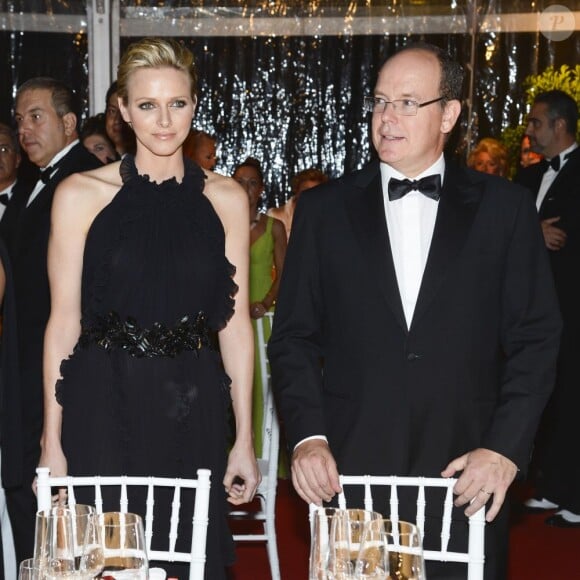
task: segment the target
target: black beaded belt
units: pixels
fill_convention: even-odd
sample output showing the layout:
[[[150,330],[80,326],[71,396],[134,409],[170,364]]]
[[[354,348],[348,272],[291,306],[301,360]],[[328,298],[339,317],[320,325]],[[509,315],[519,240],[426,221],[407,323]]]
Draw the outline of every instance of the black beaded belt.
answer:
[[[92,344],[96,344],[108,351],[117,350],[125,350],[130,356],[147,358],[158,357],[174,357],[185,351],[198,351],[203,348],[217,349],[217,335],[208,328],[206,318],[203,312],[193,316],[184,316],[173,327],[169,328],[160,323],[154,323],[150,328],[143,328],[138,325],[135,319],[128,317],[123,321],[116,312],[111,312],[107,315],[96,318],[89,327],[83,329],[79,338],[78,347],[85,348]]]

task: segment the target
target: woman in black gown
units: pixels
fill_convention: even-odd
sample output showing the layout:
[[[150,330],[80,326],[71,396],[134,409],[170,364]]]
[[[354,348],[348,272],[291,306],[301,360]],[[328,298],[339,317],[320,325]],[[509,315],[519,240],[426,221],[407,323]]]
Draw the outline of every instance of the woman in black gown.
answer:
[[[130,46],[118,68],[119,105],[124,119],[133,127],[137,140],[137,154],[96,170],[72,176],[60,185],[54,197],[49,255],[52,308],[45,339],[45,422],[40,465],[49,466],[53,475],[117,474],[195,477],[197,468],[210,468],[212,481],[207,550],[206,578],[223,578],[225,566],[233,561],[233,546],[226,519],[226,499],[234,505],[252,500],[260,478],[252,448],[251,413],[253,342],[248,310],[248,203],[246,194],[233,180],[204,170],[183,157],[182,145],[190,129],[196,103],[194,58],[188,50],[172,40],[146,39]],[[226,426],[230,395],[235,416],[236,438],[228,456],[226,452]],[[190,517],[182,513],[182,522],[192,522]]]

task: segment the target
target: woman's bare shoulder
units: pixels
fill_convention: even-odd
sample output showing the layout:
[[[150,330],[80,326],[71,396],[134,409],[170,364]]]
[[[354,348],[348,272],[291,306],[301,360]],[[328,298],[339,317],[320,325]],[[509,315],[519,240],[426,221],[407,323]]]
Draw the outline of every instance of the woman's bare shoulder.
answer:
[[[273,207],[268,209],[267,211],[267,215],[274,218],[279,220],[283,219],[284,215],[284,206],[280,207]]]
[[[222,219],[223,219],[222,212],[226,212],[226,214],[235,213],[241,211],[248,211],[248,198],[246,193],[242,187],[232,178],[208,171],[206,171],[206,180],[204,192]]]
[[[93,170],[72,174],[61,182],[57,187],[53,204],[56,211],[66,212],[67,208],[83,214],[95,215],[112,200],[122,185],[118,163],[113,163]]]

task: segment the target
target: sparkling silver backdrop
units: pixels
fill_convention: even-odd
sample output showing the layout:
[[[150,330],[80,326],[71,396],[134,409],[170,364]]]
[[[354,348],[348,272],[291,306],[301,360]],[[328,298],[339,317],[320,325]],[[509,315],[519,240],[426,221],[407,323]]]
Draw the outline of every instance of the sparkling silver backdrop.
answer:
[[[529,20],[553,2],[518,1],[356,0],[342,2],[318,0],[232,0],[219,2],[200,0],[119,0],[118,25],[121,51],[134,39],[149,35],[174,36],[194,50],[200,70],[200,99],[195,125],[218,136],[218,171],[228,175],[248,154],[262,160],[266,181],[266,205],[280,204],[287,197],[289,177],[305,167],[316,166],[334,177],[364,164],[372,155],[367,135],[368,119],[362,112],[362,97],[372,91],[377,67],[384,58],[411,40],[423,39],[445,47],[473,73],[473,83],[466,86],[466,104],[460,125],[449,145],[450,152],[463,160],[467,149],[482,136],[499,136],[503,128],[521,123],[525,114],[522,80],[550,66],[576,65],[580,51],[580,35],[576,31],[569,39],[553,42],[529,26]],[[83,0],[0,0],[0,116],[11,116],[14,91],[27,78],[46,74],[59,77],[78,89],[86,100],[88,79],[87,30],[74,25],[87,10]],[[580,10],[580,0],[570,0],[564,3],[570,10]],[[50,22],[66,24],[49,27]]]

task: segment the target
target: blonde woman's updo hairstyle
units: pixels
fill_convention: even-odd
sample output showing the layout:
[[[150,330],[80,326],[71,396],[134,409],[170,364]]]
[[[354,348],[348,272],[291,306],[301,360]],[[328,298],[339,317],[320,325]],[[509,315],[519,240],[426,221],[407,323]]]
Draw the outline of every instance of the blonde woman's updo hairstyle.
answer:
[[[130,76],[136,71],[142,69],[169,67],[186,73],[190,77],[191,91],[191,96],[194,102],[197,102],[197,73],[192,52],[180,43],[172,39],[145,38],[130,45],[124,53],[118,66],[117,85],[117,93],[125,105],[128,99],[127,87]]]

